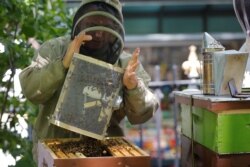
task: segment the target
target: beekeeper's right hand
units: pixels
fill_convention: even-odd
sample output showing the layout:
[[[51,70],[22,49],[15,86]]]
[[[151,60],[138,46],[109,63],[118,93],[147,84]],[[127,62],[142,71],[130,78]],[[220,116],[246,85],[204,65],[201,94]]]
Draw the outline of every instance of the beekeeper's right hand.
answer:
[[[83,44],[87,41],[88,41],[92,40],[92,36],[91,35],[87,35],[84,33],[79,33],[70,43],[68,47],[67,51],[62,61],[63,62],[63,66],[67,69],[69,68],[72,58],[74,54],[75,53],[79,53],[80,48],[82,44]]]

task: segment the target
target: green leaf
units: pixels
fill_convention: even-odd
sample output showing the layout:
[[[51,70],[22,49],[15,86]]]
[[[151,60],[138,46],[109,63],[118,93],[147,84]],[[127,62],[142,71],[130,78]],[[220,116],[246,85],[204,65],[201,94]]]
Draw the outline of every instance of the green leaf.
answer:
[[[22,33],[26,35],[27,38],[32,37],[34,37],[36,33],[33,25],[30,25],[24,24],[22,28]]]

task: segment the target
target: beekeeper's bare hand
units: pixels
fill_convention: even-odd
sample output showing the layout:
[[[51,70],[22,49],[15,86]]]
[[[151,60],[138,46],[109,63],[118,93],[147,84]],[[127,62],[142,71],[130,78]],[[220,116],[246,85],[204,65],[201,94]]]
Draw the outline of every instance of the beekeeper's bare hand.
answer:
[[[92,40],[92,36],[90,35],[86,35],[85,33],[81,33],[76,36],[75,37],[70,43],[68,47],[67,51],[64,57],[62,63],[63,61],[63,65],[66,69],[69,68],[72,58],[74,54],[75,53],[79,53],[80,47],[83,44],[88,41]]]
[[[136,88],[138,84],[138,80],[137,77],[136,72],[135,72],[137,68],[139,65],[139,57],[140,49],[138,48],[136,48],[132,55],[132,57],[128,63],[128,64],[125,70],[123,78],[123,82],[124,86],[128,89],[132,89]]]

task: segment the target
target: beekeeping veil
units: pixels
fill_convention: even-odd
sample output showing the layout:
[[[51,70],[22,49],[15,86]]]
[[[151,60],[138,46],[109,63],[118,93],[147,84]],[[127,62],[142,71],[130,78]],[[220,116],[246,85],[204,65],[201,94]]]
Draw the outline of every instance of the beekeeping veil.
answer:
[[[114,64],[117,60],[123,49],[124,45],[124,32],[122,12],[121,5],[119,0],[83,0],[82,4],[78,10],[77,10],[73,20],[72,32],[71,35],[72,39],[81,32],[85,32],[87,34],[92,36],[92,40],[87,42],[80,47],[80,53],[84,55],[92,57],[103,61],[109,63]]]

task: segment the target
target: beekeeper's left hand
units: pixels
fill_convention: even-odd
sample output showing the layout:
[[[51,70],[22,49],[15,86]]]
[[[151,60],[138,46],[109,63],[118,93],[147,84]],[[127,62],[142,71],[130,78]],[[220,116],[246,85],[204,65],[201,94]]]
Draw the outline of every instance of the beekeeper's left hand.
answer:
[[[123,78],[123,83],[126,88],[130,90],[136,88],[138,84],[138,79],[136,75],[136,72],[135,72],[139,64],[139,57],[140,49],[138,48],[136,48],[132,55],[132,57],[128,63],[128,64],[125,70]]]

